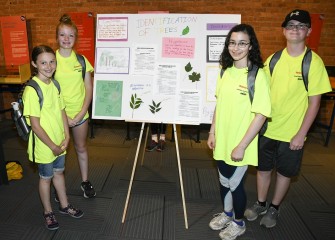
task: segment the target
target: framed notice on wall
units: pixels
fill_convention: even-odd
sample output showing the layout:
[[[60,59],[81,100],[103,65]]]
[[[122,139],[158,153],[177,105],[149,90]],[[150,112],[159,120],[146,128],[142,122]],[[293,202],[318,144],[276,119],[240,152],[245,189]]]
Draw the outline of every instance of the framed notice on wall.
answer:
[[[92,66],[94,66],[95,54],[95,50],[94,43],[95,45],[94,30],[94,20],[93,13],[89,12],[86,12],[82,13],[70,13],[71,18],[74,22],[76,25],[78,29],[78,37],[77,42],[75,48],[78,53],[83,55],[88,59]]]
[[[316,52],[318,51],[318,48],[320,40],[323,23],[324,19],[324,15],[322,14],[309,14],[311,15],[311,19],[312,31],[308,38],[307,37],[306,43],[309,47],[311,49]]]
[[[144,14],[97,14],[95,76],[93,98],[92,117],[98,119],[119,119],[128,121],[190,124],[211,123],[215,105],[215,91],[216,81],[219,74],[219,65],[218,61],[223,48],[226,36],[231,28],[241,22],[241,16],[236,14],[161,14]],[[113,102],[112,105],[106,102]]]
[[[15,66],[25,64],[30,62],[28,41],[27,32],[27,27],[26,18],[23,16],[8,16],[4,17],[0,17],[1,27],[1,31],[3,47],[5,60],[5,66]]]

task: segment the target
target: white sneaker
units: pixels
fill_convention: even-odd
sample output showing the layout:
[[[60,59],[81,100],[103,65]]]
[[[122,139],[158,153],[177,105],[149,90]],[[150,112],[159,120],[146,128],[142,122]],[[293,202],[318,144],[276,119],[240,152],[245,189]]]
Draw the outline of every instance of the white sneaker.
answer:
[[[244,222],[243,221],[243,226],[241,226],[237,224],[233,221],[229,222],[231,223],[228,223],[227,227],[222,230],[219,235],[222,240],[233,240],[237,238],[238,236],[242,235],[246,231],[246,227]]]
[[[228,216],[223,212],[222,213],[218,213],[213,216],[214,218],[210,221],[209,226],[212,230],[220,230],[225,227],[225,225],[233,220],[233,218]]]

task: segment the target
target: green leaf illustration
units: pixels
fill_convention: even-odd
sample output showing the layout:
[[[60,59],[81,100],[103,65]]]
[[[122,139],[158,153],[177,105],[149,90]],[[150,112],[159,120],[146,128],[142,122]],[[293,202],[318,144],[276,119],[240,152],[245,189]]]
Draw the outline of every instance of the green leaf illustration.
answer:
[[[130,104],[130,108],[134,109],[133,110],[132,115],[133,118],[134,110],[139,108],[143,102],[141,98],[137,98],[137,94],[135,93],[136,94],[132,94],[131,97]]]
[[[201,76],[200,73],[193,72],[192,75],[189,75],[189,80],[191,80],[193,82],[200,81]]]
[[[162,102],[157,103],[156,104],[154,100],[152,100],[152,105],[149,105],[149,110],[154,114],[162,109],[160,107],[161,103]]]
[[[185,67],[185,71],[188,72],[190,72],[193,68],[191,65],[190,61]]]
[[[182,34],[183,35],[187,35],[188,34],[190,30],[188,26],[187,27],[183,29]]]

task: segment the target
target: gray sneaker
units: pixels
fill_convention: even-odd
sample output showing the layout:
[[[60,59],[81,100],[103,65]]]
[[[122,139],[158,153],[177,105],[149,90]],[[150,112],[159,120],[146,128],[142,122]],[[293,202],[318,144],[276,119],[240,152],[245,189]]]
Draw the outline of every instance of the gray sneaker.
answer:
[[[228,216],[223,212],[222,213],[218,213],[213,216],[214,218],[210,221],[209,226],[212,230],[220,230],[225,227],[225,225],[233,220],[233,218]]]
[[[276,210],[274,207],[270,207],[267,212],[262,218],[260,222],[260,225],[262,225],[266,227],[267,228],[271,228],[275,226],[277,221],[277,219],[279,216],[279,210]]]
[[[219,235],[222,240],[234,240],[239,236],[240,236],[245,233],[246,229],[245,223],[243,221],[243,226],[241,226],[237,224],[233,221],[229,223],[228,223],[226,228],[225,228],[221,231]]]
[[[245,210],[244,216],[245,216],[248,221],[252,221],[256,220],[259,215],[265,215],[268,209],[268,204],[267,202],[265,207],[264,207],[259,204],[258,201],[253,205],[253,206]]]

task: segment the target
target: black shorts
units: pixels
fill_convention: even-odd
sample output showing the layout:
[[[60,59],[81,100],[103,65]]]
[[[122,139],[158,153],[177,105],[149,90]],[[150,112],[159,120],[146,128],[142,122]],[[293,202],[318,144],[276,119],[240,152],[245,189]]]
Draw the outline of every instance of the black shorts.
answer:
[[[303,148],[300,150],[292,150],[289,148],[290,144],[289,142],[284,142],[276,140],[271,139],[264,136],[259,136],[259,149],[258,156],[259,154],[258,165],[258,171],[270,171],[276,169],[277,172],[286,177],[293,177],[298,175],[301,167],[303,152]]]

